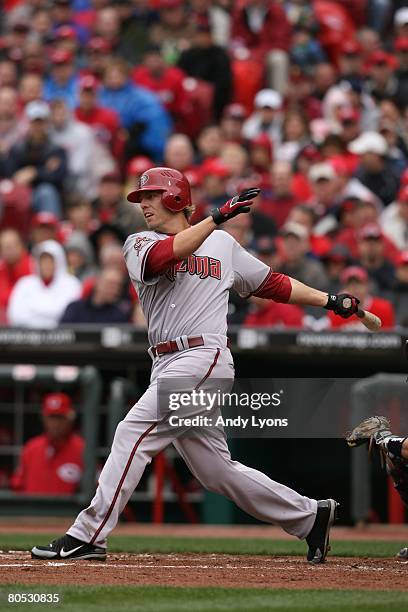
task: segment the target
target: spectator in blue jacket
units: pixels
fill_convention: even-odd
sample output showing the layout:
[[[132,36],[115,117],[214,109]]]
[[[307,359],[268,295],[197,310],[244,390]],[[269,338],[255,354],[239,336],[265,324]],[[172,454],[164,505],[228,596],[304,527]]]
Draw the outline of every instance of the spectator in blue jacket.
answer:
[[[59,323],[73,324],[90,323],[129,323],[131,315],[131,305],[129,301],[121,299],[122,281],[123,277],[120,271],[112,267],[108,267],[103,269],[98,277],[94,288],[90,295],[70,303],[67,307]]]
[[[49,136],[49,122],[50,110],[48,104],[42,101],[33,101],[26,106],[25,113],[29,123],[26,137],[11,149],[6,162],[7,175],[17,183],[33,189],[32,207],[35,212],[51,212],[59,219],[62,215],[62,197],[64,186],[64,182],[68,174],[66,153],[62,148],[52,143]]]
[[[78,78],[74,64],[74,57],[71,51],[64,49],[56,49],[51,56],[51,75],[44,81],[43,94],[44,98],[48,101],[52,101],[56,99],[63,99],[72,110],[78,105]]]
[[[114,110],[119,114],[122,126],[128,131],[128,137],[127,158],[142,154],[150,156],[157,162],[162,160],[165,143],[172,126],[170,117],[155,94],[141,87],[134,85],[129,79],[129,69],[127,63],[119,57],[111,60],[106,69],[104,77],[104,86],[100,93],[100,100],[101,104]]]

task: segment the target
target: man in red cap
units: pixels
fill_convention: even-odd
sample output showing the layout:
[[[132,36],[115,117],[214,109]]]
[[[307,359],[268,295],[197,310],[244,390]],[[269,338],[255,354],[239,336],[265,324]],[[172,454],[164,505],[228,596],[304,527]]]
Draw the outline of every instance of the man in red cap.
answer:
[[[221,158],[209,158],[202,164],[201,169],[203,201],[202,206],[196,212],[197,216],[200,220],[205,217],[210,209],[217,205],[227,197],[227,182],[231,175],[231,171]]]
[[[112,47],[108,40],[100,36],[93,36],[86,45],[85,50],[86,69],[83,74],[91,74],[98,78],[101,82],[105,68],[111,57]]]
[[[75,55],[79,52],[79,44],[78,37],[77,33],[75,29],[72,25],[62,25],[56,29],[54,36],[55,36],[55,48],[65,50]]]
[[[389,99],[393,99],[397,92],[397,81],[394,73],[397,67],[397,62],[393,56],[381,49],[373,53],[369,59],[368,74],[369,78],[366,84],[367,90],[377,103],[383,100]]]
[[[344,42],[344,43],[339,56],[339,76],[346,79],[351,82],[356,83],[362,83],[364,78],[363,61],[362,48],[360,44],[357,40],[351,39]]]
[[[50,76],[45,80],[43,92],[44,98],[48,101],[59,99],[64,99],[70,108],[75,108],[77,101],[77,90],[78,84],[76,70],[74,64],[74,57],[71,51],[63,49],[57,49],[52,53],[50,58],[51,64]]]
[[[11,480],[11,488],[21,493],[30,494],[59,495],[67,495],[74,494],[78,489],[83,470],[83,457],[84,439],[73,431],[75,416],[70,397],[63,393],[50,393],[43,396],[42,407],[42,418],[44,433],[34,437],[25,444],[22,450],[19,465]]]
[[[123,140],[119,138],[118,134],[120,126],[119,116],[115,110],[108,108],[99,105],[97,95],[99,87],[99,83],[96,77],[91,74],[85,74],[80,77],[78,84],[79,88],[78,101],[78,105],[75,109],[75,115],[76,119],[86,124],[92,128],[96,136],[100,142],[109,147],[114,154],[118,155],[121,149],[123,149]],[[119,142],[122,142],[122,146],[119,148]]]
[[[360,124],[361,117],[360,112],[356,108],[352,107],[345,107],[340,109],[338,117],[341,125],[340,137],[343,143],[346,145],[358,137],[360,133],[361,129],[361,122]]]
[[[126,191],[134,190],[138,184],[142,174],[154,166],[154,162],[148,157],[143,155],[139,155],[131,158],[128,163],[126,167],[126,178],[125,183]]]
[[[340,277],[340,281],[342,286],[341,292],[352,292],[360,301],[360,309],[368,310],[378,316],[382,322],[382,330],[393,329],[395,325],[395,314],[392,304],[387,300],[371,295],[369,283],[369,278],[365,269],[359,266],[350,266],[343,271]],[[366,331],[366,329],[356,315],[352,315],[349,319],[344,319],[334,316],[329,312],[327,316],[329,321],[329,328],[358,331]]]
[[[59,241],[59,222],[57,217],[53,213],[44,211],[38,213],[33,216],[31,224],[30,243],[34,246],[46,240],[54,240]]]

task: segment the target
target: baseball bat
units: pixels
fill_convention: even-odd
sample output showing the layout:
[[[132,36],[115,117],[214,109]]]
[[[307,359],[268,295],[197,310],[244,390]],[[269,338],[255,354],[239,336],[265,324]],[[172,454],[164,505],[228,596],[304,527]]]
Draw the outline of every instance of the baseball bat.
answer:
[[[374,332],[379,330],[381,328],[382,322],[380,318],[371,312],[360,309],[359,308],[356,314],[367,329]]]

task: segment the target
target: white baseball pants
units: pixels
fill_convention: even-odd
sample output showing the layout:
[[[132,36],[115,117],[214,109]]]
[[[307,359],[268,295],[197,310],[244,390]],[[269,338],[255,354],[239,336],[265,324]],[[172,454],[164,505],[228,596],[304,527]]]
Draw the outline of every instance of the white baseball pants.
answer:
[[[231,459],[225,436],[222,429],[203,427],[186,428],[170,426],[167,422],[159,424],[157,386],[159,377],[182,378],[188,375],[200,381],[200,388],[211,391],[214,379],[233,379],[233,362],[231,354],[224,341],[155,358],[149,388],[117,427],[110,454],[101,473],[96,493],[89,506],[80,513],[67,533],[72,536],[105,548],[107,537],[115,527],[121,513],[139,482],[146,467],[155,455],[172,443],[184,460],[193,474],[206,489],[226,496],[236,503],[242,510],[262,521],[280,526],[288,533],[302,539],[306,537],[313,526],[317,509],[316,500],[305,497],[286,486],[272,480],[264,474]]]

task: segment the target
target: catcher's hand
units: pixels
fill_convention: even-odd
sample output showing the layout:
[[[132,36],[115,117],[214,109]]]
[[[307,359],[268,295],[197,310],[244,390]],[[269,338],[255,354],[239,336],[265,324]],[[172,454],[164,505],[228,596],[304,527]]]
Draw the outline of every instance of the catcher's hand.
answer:
[[[213,209],[210,213],[215,223],[218,225],[242,213],[248,213],[252,204],[252,200],[258,196],[260,192],[260,188],[250,188],[243,191],[229,200],[219,208]]]
[[[334,294],[328,295],[328,299],[327,303],[324,308],[328,310],[332,310],[336,314],[344,318],[348,318],[357,312],[360,300],[350,294],[345,293],[337,295]]]
[[[385,416],[373,416],[364,420],[355,427],[346,437],[346,441],[349,447],[354,447],[369,443],[371,449],[372,441],[379,442],[387,436],[392,435],[390,429],[390,422]]]

